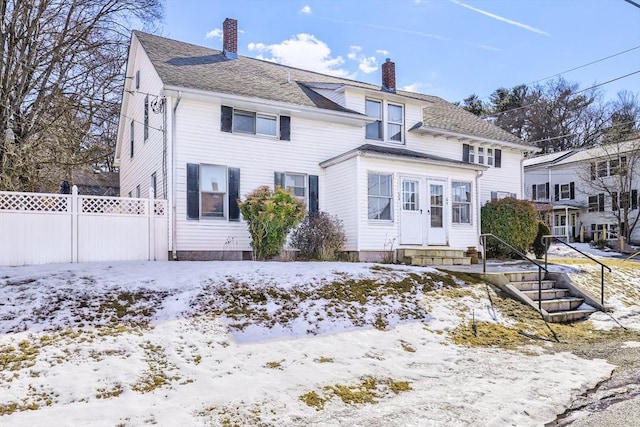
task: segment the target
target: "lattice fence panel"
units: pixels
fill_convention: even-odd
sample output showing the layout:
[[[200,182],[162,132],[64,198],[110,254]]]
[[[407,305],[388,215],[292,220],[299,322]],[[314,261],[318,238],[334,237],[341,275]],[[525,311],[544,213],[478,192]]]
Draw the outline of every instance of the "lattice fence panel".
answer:
[[[113,214],[146,215],[147,207],[147,201],[139,199],[108,198],[104,197],[82,197],[80,200],[80,213]]]
[[[70,196],[48,194],[50,195],[7,192],[0,192],[0,210],[13,211],[42,212],[67,212],[70,201]]]
[[[154,214],[157,216],[162,216],[166,215],[167,202],[163,200],[155,200],[154,203]]]

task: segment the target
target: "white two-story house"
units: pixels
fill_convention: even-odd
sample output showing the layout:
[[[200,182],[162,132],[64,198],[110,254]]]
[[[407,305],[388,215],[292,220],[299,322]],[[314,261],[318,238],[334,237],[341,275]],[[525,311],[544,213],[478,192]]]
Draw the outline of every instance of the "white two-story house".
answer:
[[[158,198],[168,199],[170,208],[169,245],[173,259],[250,259],[251,250],[249,233],[238,209],[238,200],[261,185],[283,186],[305,201],[308,211],[326,211],[343,221],[347,239],[346,248],[356,260],[373,260],[388,248],[457,247],[477,246],[480,232],[480,207],[490,198],[523,197],[523,153],[534,150],[521,140],[438,97],[396,90],[395,64],[388,60],[383,65],[380,86],[326,75],[237,55],[237,21],[228,18],[223,24],[223,51],[216,50],[140,32],[132,33],[116,151],[121,180],[121,195],[144,196],[151,186]]]
[[[588,149],[559,152],[525,159],[524,166],[525,197],[535,203],[550,227],[554,236],[565,238],[569,241],[584,239],[614,238],[620,235],[619,223],[632,225],[638,217],[638,191],[640,187],[640,166],[637,162],[640,145],[640,140],[639,139],[604,145]],[[636,227],[630,237],[632,242],[640,242],[640,227]],[[624,207],[627,207],[628,219],[624,221]]]

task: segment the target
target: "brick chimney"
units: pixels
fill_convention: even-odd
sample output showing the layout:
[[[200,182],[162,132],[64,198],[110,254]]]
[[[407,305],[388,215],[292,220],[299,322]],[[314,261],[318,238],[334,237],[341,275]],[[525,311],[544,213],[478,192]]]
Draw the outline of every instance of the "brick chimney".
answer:
[[[382,89],[386,91],[395,93],[396,89],[395,64],[388,57],[382,65]]]
[[[237,20],[230,18],[226,18],[223,23],[223,52],[224,56],[228,59],[237,59],[237,43],[238,39]]]

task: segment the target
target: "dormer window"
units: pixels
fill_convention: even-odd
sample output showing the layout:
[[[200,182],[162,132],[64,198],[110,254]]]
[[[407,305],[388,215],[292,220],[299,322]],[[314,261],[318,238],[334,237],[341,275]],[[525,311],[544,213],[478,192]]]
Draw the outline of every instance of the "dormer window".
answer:
[[[365,138],[370,139],[399,143],[403,143],[404,125],[404,106],[399,104],[395,104],[380,100],[366,99],[365,104],[365,114],[376,121],[367,125],[365,132]]]

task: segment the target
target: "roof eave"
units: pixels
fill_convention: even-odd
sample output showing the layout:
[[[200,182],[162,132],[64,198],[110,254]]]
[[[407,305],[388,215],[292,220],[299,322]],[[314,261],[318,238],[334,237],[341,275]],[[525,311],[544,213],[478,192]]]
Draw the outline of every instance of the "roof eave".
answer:
[[[467,164],[444,160],[422,158],[416,157],[411,157],[388,153],[379,153],[363,150],[359,148],[354,149],[324,161],[319,164],[320,167],[325,168],[338,164],[358,156],[363,157],[379,159],[390,159],[417,163],[433,165],[452,166],[463,169],[479,171],[484,171],[490,169],[486,166],[471,163]]]
[[[276,101],[259,98],[248,97],[219,92],[214,92],[191,88],[168,85],[165,85],[163,92],[165,96],[178,96],[178,92],[183,97],[211,101],[212,99],[221,103],[231,103],[235,106],[254,110],[260,106],[261,112],[279,114],[297,114],[301,116],[312,116],[316,117],[320,115],[331,118],[331,121],[359,126],[363,126],[374,121],[374,120],[362,114],[340,111],[331,110]]]
[[[422,125],[409,130],[421,134],[426,134],[434,136],[444,136],[456,138],[463,141],[465,140],[489,144],[494,144],[504,146],[526,152],[532,151],[537,152],[541,150],[540,148],[523,144],[488,138],[469,134],[465,134],[443,129],[430,127]]]

